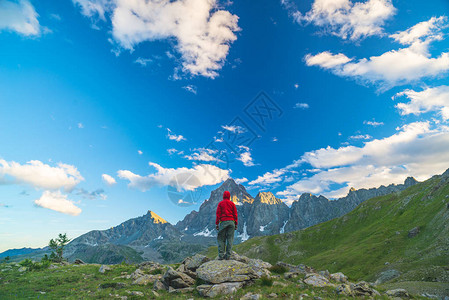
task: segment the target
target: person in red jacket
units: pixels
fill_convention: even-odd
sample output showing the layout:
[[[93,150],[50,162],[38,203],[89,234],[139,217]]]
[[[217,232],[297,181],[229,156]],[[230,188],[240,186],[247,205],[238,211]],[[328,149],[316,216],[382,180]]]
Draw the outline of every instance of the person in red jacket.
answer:
[[[218,259],[221,260],[226,259],[226,260],[230,259],[232,251],[232,247],[234,236],[234,232],[237,228],[238,220],[237,210],[235,205],[230,199],[230,191],[224,191],[223,196],[223,200],[218,203],[216,214],[216,228],[218,231],[217,239],[218,245]]]

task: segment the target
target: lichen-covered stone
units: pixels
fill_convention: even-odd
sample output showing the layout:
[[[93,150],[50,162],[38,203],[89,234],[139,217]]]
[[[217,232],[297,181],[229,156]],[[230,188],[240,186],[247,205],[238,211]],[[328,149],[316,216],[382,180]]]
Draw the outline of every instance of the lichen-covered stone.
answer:
[[[318,287],[323,287],[328,286],[335,287],[335,285],[329,282],[329,280],[325,277],[319,274],[315,274],[311,273],[313,274],[306,275],[306,277],[304,280],[304,281],[306,284]]]
[[[247,264],[240,262],[232,260],[215,260],[217,261],[212,261],[202,264],[197,270],[197,277],[207,282],[214,283],[214,284],[226,282],[237,282],[248,281],[257,278],[261,276],[252,267]]]
[[[197,289],[200,295],[204,297],[216,297],[220,295],[225,295],[234,293],[240,288],[243,286],[243,282],[223,282],[225,283],[221,283],[212,285],[201,285],[197,287]]]

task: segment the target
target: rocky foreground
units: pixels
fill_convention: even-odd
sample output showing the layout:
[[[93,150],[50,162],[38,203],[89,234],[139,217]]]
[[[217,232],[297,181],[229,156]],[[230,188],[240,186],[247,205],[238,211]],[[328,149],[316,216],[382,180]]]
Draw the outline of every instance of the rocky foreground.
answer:
[[[356,283],[350,282],[343,273],[335,273],[331,274],[327,271],[318,271],[310,267],[301,264],[297,266],[279,262],[274,266],[259,259],[252,259],[239,255],[234,252],[230,260],[212,260],[203,255],[197,254],[184,260],[176,269],[153,262],[147,262],[140,264],[132,274],[119,276],[113,280],[132,279],[134,285],[153,285],[152,292],[157,298],[162,291],[171,294],[197,294],[203,297],[223,297],[227,295],[231,298],[238,290],[255,284],[257,280],[264,282],[268,285],[273,287],[272,291],[276,290],[276,286],[285,287],[290,286],[304,289],[308,286],[334,290],[334,295],[351,297],[376,298],[412,298],[405,289],[390,290],[382,293],[378,291],[370,284],[363,281]],[[283,293],[279,295],[275,292],[265,295],[251,291],[238,299],[255,299],[285,297],[289,295]],[[300,299],[322,299],[322,298],[305,293],[300,295]],[[105,272],[109,267],[101,265],[100,272]],[[157,270],[166,269],[163,274],[154,274]]]

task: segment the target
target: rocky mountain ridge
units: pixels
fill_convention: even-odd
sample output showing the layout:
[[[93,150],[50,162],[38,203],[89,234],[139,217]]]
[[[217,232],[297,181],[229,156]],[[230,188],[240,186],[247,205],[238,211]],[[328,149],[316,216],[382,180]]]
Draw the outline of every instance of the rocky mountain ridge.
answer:
[[[412,177],[408,177],[403,184],[393,184],[376,188],[356,190],[352,188],[347,196],[334,200],[330,200],[323,196],[316,196],[309,193],[304,193],[289,207],[270,192],[259,192],[255,198],[248,193],[243,185],[237,183],[231,178],[227,179],[220,187],[212,192],[210,198],[203,203],[198,211],[193,211],[175,225],[177,229],[187,234],[200,235],[210,237],[216,236],[215,229],[215,210],[218,204],[222,199],[222,195],[225,190],[229,190],[233,201],[237,207],[239,218],[239,222],[236,234],[237,241],[244,241],[251,237],[276,234],[293,231],[315,225],[343,215],[351,211],[361,203],[371,198],[401,191],[419,182]]]
[[[122,261],[137,262],[145,260],[151,260],[164,263],[176,262],[187,256],[191,255],[216,243],[215,218],[216,207],[222,199],[223,191],[228,190],[231,194],[231,199],[237,206],[239,221],[235,241],[237,243],[247,240],[251,237],[277,234],[305,228],[343,215],[352,210],[364,201],[373,197],[400,191],[418,182],[412,178],[407,178],[404,184],[384,186],[378,188],[357,190],[351,189],[346,197],[335,200],[329,200],[325,197],[304,193],[289,207],[271,192],[259,192],[254,198],[247,192],[244,186],[235,182],[232,178],[228,178],[221,186],[211,192],[210,197],[202,203],[198,211],[193,211],[175,225],[169,223],[155,213],[149,210],[145,215],[128,220],[107,230],[94,230],[80,236],[69,243],[65,253],[70,260],[80,257],[88,262],[113,263]],[[42,256],[48,249],[28,254]]]

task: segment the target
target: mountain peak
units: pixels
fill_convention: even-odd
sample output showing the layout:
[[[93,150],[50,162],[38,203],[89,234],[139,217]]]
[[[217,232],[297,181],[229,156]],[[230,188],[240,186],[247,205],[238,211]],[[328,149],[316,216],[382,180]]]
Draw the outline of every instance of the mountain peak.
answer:
[[[278,204],[282,202],[281,200],[276,198],[271,192],[259,192],[256,197],[255,200],[261,203],[273,205],[274,204]]]
[[[416,184],[417,183],[419,182],[413,177],[407,177],[405,181],[404,180],[404,185],[408,187]]]
[[[150,209],[148,212],[148,216],[149,214],[150,218],[152,218],[154,223],[158,223],[163,224],[168,223],[168,222],[152,211]]]
[[[353,187],[351,187],[349,191],[350,192],[354,192],[357,190]]]

